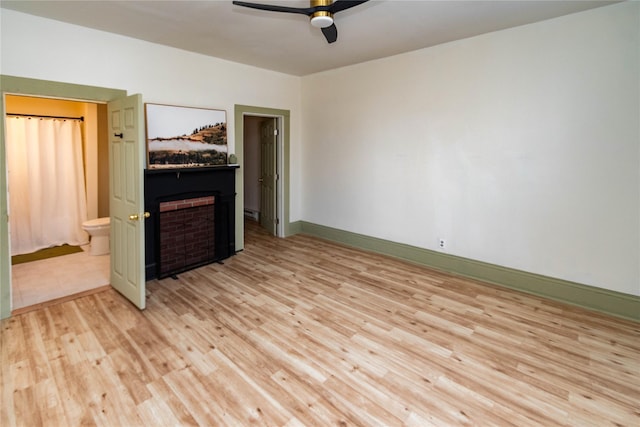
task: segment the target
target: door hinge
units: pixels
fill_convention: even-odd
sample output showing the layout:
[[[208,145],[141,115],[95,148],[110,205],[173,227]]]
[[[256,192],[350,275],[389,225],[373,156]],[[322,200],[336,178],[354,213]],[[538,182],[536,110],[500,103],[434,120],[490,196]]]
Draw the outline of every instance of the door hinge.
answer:
[[[279,225],[279,220],[277,217],[275,220],[274,218],[274,223],[277,225]]]
[[[274,129],[274,136],[278,136],[279,135],[279,131],[276,127],[276,129]]]

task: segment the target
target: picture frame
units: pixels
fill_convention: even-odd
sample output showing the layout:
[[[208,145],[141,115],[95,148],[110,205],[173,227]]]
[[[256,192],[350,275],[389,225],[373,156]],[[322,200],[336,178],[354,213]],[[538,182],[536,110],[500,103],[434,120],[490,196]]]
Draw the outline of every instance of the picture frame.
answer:
[[[146,138],[147,144],[147,169],[203,167],[226,165],[228,161],[226,110],[222,110],[149,103],[145,103]]]

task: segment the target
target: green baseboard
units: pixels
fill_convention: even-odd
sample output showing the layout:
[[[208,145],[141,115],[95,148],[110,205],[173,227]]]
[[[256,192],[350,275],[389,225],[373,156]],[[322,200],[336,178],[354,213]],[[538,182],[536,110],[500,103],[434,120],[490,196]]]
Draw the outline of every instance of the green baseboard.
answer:
[[[299,221],[291,224],[289,230],[294,230],[328,240],[369,251],[390,256],[428,267],[475,279],[535,295],[597,311],[618,317],[640,322],[640,297],[572,282],[500,266],[385,240],[303,221]]]
[[[288,224],[288,227],[285,227],[285,237],[288,237],[297,234],[302,233],[302,221],[296,221]]]

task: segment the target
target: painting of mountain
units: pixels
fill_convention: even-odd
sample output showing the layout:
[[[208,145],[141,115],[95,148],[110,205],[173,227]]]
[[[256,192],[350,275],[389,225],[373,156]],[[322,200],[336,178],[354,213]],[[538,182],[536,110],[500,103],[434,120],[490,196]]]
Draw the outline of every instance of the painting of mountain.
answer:
[[[227,134],[226,111],[220,110],[186,107],[145,103],[148,160],[148,169],[164,168],[189,167],[201,167],[221,165],[227,164]]]

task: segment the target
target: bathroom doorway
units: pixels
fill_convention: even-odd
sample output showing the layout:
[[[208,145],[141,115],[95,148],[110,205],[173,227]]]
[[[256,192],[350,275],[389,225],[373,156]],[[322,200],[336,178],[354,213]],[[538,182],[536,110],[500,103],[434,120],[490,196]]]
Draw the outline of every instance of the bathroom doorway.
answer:
[[[40,251],[27,255],[18,255],[12,258],[11,275],[13,313],[73,295],[90,293],[109,285],[110,254],[93,256],[89,254],[88,235],[81,231],[82,236],[75,240],[76,248],[50,251],[56,256]],[[107,113],[106,104],[7,94],[5,98],[5,116],[9,119],[13,117],[32,120],[42,120],[54,117],[58,120],[82,121],[80,126],[82,139],[81,158],[82,177],[84,190],[83,201],[86,219],[109,217],[109,178],[107,122]],[[11,158],[7,155],[9,194],[12,189]],[[9,209],[10,226],[12,216],[10,204]],[[61,188],[65,188],[62,183],[56,182]]]

